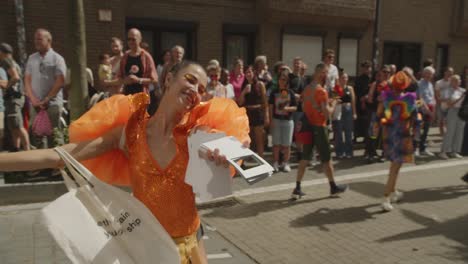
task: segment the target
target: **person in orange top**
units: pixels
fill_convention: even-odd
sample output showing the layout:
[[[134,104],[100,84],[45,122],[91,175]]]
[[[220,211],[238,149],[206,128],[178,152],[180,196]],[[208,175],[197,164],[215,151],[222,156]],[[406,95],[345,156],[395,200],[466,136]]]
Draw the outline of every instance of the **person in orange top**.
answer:
[[[298,166],[296,186],[292,194],[294,199],[299,198],[306,194],[301,190],[301,182],[304,176],[305,170],[312,157],[314,145],[319,153],[323,169],[329,181],[330,187],[330,194],[333,196],[346,191],[348,185],[339,185],[335,183],[334,176],[334,170],[331,159],[331,150],[328,136],[327,123],[327,119],[334,110],[338,102],[336,98],[328,99],[328,92],[323,88],[328,74],[328,66],[322,63],[316,65],[313,82],[305,88],[302,94],[303,108],[305,115],[301,123],[298,139],[301,139],[304,144],[302,158]]]
[[[244,108],[239,108],[234,101],[222,98],[215,98],[206,103],[200,103],[198,89],[207,84],[207,75],[199,64],[185,62],[167,76],[170,88],[163,97],[156,113],[151,118],[146,111],[150,99],[146,92],[128,96],[116,95],[100,102],[70,126],[70,143],[62,147],[76,159],[79,160],[99,178],[110,184],[131,186],[135,197],[148,207],[173,239],[179,248],[182,263],[207,263],[202,241],[198,241],[197,232],[200,228],[200,219],[197,212],[192,187],[186,184],[184,180],[189,158],[188,153],[187,138],[194,130],[221,131],[238,139],[246,144],[250,143],[248,119]],[[0,171],[33,170],[48,168],[57,168],[64,165],[53,149],[45,149],[16,153],[0,154]],[[220,165],[228,166],[227,159],[216,150],[207,154],[206,158]]]

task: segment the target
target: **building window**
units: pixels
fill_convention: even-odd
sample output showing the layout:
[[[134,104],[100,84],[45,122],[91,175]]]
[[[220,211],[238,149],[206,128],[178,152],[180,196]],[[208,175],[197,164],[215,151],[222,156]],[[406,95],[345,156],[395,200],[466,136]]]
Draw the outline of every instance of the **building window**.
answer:
[[[223,26],[223,64],[226,68],[230,69],[237,58],[241,58],[244,62],[245,66],[246,65],[253,63],[255,54],[255,42],[256,26],[252,25],[235,25],[227,24]]]
[[[292,64],[294,57],[301,57],[305,63],[309,66],[309,69],[314,69],[317,64],[322,61],[323,43],[323,38],[320,36],[303,35],[295,34],[284,34],[282,42],[282,60],[288,64]]]
[[[249,37],[244,35],[238,35],[228,34],[225,38],[225,66],[229,67],[232,66],[236,59],[240,58],[247,62],[249,55]]]
[[[138,28],[142,33],[143,41],[148,43],[150,53],[152,54],[155,59],[157,64],[161,63],[161,55],[164,50],[171,49],[173,46],[178,45],[182,46],[185,50],[185,59],[193,60],[197,58],[195,53],[196,47],[195,43],[196,29],[197,25],[195,23],[178,21],[170,21],[154,19],[134,18],[127,18],[127,30],[131,28]]]
[[[412,68],[416,72],[420,72],[421,60],[421,45],[416,43],[389,42],[385,42],[384,45],[383,64],[395,64],[399,70],[403,68],[403,67],[408,66]]]
[[[356,76],[357,71],[358,57],[358,39],[350,38],[340,38],[339,42],[338,63],[339,67],[344,69],[345,72],[350,76]]]
[[[448,66],[449,50],[449,46],[447,45],[438,45],[437,47],[436,56],[436,60],[435,64],[436,68],[436,71],[441,77],[443,74],[444,69]]]

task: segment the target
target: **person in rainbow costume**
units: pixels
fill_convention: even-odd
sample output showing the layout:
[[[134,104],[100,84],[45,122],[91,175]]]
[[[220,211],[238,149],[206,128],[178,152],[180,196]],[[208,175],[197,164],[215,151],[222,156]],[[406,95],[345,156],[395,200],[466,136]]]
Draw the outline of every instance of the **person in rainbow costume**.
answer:
[[[383,211],[391,211],[393,208],[392,203],[398,202],[404,195],[396,189],[396,184],[400,169],[403,163],[409,163],[414,162],[413,140],[418,140],[421,120],[417,110],[418,106],[417,95],[413,92],[405,92],[406,88],[410,85],[411,81],[404,72],[400,71],[390,79],[388,87],[382,91],[379,105],[377,115],[381,118],[379,122],[382,128],[384,155],[391,163],[389,171],[389,175],[384,194],[384,200],[382,204]]]
[[[203,242],[199,237],[202,230],[195,203],[195,197],[191,186],[185,183],[185,175],[189,159],[187,137],[196,130],[223,132],[238,139],[246,145],[250,144],[248,119],[245,108],[239,108],[233,100],[222,98],[215,98],[202,104],[198,90],[207,86],[207,75],[200,65],[190,62],[184,62],[176,66],[166,77],[167,89],[161,100],[160,106],[154,116],[149,116],[147,109],[150,97],[145,93],[130,95],[115,95],[97,104],[70,126],[70,143],[61,147],[76,159],[82,162],[93,174],[106,183],[131,187],[134,196],[150,210],[173,239],[179,250],[182,264],[202,264],[207,263]],[[0,171],[32,170],[63,167],[63,163],[57,153],[52,149],[43,149],[23,152],[0,154]],[[214,162],[219,166],[229,166],[227,161],[221,150],[206,153],[205,158]]]

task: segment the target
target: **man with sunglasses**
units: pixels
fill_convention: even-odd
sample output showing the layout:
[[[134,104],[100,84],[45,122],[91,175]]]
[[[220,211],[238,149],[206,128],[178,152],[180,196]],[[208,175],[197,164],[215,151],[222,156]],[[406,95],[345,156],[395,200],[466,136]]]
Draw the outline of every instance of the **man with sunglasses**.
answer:
[[[151,55],[143,49],[141,48],[142,36],[140,30],[133,28],[128,31],[127,38],[127,42],[129,49],[121,59],[120,70],[118,74],[119,81],[124,85],[123,91],[125,95],[135,94],[141,92],[149,93],[149,85],[152,83],[157,83],[158,78],[154,61]]]
[[[26,66],[24,82],[26,95],[32,104],[34,109],[31,114],[33,124],[36,114],[41,110],[46,110],[52,126],[52,128],[58,128],[58,131],[52,136],[47,137],[47,143],[44,137],[33,135],[32,139],[36,147],[41,148],[48,148],[58,145],[64,144],[63,135],[60,131],[62,126],[60,120],[63,109],[63,89],[65,81],[66,71],[66,66],[64,58],[52,49],[52,35],[47,29],[37,29],[34,36],[34,42],[37,52],[29,56]]]

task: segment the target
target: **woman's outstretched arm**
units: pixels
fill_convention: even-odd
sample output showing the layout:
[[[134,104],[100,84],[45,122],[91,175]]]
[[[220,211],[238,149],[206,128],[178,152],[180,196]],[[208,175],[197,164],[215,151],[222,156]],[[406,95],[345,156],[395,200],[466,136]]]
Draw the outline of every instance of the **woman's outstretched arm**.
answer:
[[[0,171],[25,171],[52,168],[58,168],[64,165],[58,154],[52,149],[40,149],[42,150],[37,150],[0,154]],[[119,127],[110,131],[102,136],[92,140],[75,143],[71,143],[61,147],[78,160],[86,160],[104,153],[111,150],[119,147],[119,142],[123,127]]]

